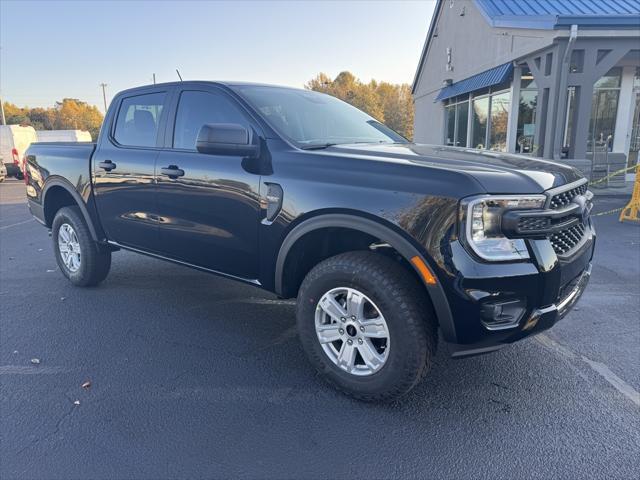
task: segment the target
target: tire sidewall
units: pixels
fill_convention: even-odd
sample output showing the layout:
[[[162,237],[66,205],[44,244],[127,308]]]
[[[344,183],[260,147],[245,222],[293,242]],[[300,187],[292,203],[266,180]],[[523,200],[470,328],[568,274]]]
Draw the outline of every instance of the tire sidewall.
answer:
[[[88,234],[87,228],[83,221],[75,211],[68,207],[64,207],[55,216],[52,227],[52,235],[54,252],[58,266],[63,274],[74,284],[79,285],[85,284],[89,274],[89,264],[88,257],[91,253],[92,241]],[[64,224],[69,224],[74,230],[80,246],[80,268],[75,272],[70,271],[65,264],[60,253],[58,242],[58,236],[60,228]]]
[[[393,297],[394,293],[376,282],[376,278],[370,277],[362,272],[338,268],[334,268],[317,276],[314,271],[302,287],[298,300],[297,319],[300,339],[306,352],[318,370],[343,389],[365,395],[374,395],[398,388],[407,381],[406,373],[414,369],[416,364],[425,365],[426,349],[424,344],[420,344],[421,339],[416,338],[402,314],[405,309]],[[362,376],[350,374],[341,369],[327,356],[318,340],[315,328],[315,313],[317,305],[322,296],[332,289],[341,287],[353,288],[365,294],[376,306],[384,317],[389,331],[389,340],[390,346],[387,360],[380,370],[370,375]]]

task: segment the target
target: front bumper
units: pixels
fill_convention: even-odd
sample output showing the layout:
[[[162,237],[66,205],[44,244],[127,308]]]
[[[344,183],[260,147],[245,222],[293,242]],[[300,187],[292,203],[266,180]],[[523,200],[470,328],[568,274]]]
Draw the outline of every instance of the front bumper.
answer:
[[[587,267],[578,278],[575,284],[568,292],[557,304],[536,311],[532,317],[532,321],[536,316],[542,316],[550,312],[555,312],[558,320],[564,318],[570,311],[580,298],[585,289],[590,279],[592,265],[589,263]]]
[[[530,242],[531,262],[494,264],[482,263],[470,256],[462,246],[454,242],[451,253],[452,271],[456,275],[448,285],[443,285],[448,298],[454,325],[449,331],[448,337],[443,335],[452,357],[461,357],[491,352],[509,344],[548,329],[568,314],[577,302],[588,285],[591,272],[591,265],[595,244],[595,232],[590,222],[585,241],[579,249],[568,258],[559,258],[547,240],[534,241]],[[486,321],[487,305],[515,303],[523,312],[510,321],[493,323]]]

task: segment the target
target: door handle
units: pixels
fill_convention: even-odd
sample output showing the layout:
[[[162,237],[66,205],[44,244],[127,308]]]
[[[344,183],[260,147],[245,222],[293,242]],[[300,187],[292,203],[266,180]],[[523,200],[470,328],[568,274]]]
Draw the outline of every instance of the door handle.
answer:
[[[181,169],[175,165],[170,165],[167,167],[161,168],[161,174],[175,179],[176,178],[184,176],[185,172]]]
[[[103,169],[108,172],[116,168],[117,165],[110,160],[104,160],[106,161],[99,162],[98,167],[99,165],[99,168]]]

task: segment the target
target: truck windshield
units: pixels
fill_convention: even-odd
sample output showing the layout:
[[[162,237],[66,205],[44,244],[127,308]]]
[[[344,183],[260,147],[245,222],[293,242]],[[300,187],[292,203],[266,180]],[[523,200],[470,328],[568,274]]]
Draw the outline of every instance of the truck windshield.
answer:
[[[261,114],[268,123],[279,133],[302,149],[314,149],[327,147],[333,145],[359,143],[409,143],[405,138],[355,107],[332,96],[312,91],[264,86],[243,86],[236,87],[236,91]]]

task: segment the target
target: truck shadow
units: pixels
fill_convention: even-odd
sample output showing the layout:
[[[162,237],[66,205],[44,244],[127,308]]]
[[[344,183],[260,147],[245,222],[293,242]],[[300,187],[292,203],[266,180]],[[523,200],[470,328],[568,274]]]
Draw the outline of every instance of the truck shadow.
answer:
[[[118,306],[104,304],[110,310],[110,323],[115,321],[121,333],[118,341],[135,355],[144,355],[144,364],[156,363],[167,391],[187,396],[196,392],[211,401],[222,400],[229,395],[236,400],[253,396],[251,390],[266,392],[287,392],[286,398],[295,397],[313,402],[320,398],[338,405],[363,405],[336,392],[317,376],[307,361],[298,341],[295,325],[295,305],[293,301],[281,300],[257,288],[129,253],[120,253],[114,256],[114,266],[109,278],[100,288],[84,291],[99,303],[116,295],[133,315],[121,316],[112,310]],[[449,359],[445,345],[440,345],[429,374],[411,393],[396,403],[383,405],[368,405],[366,409],[399,410],[425,408],[447,411],[462,408],[477,408],[476,402],[487,404],[494,410],[503,413],[511,412],[511,403],[521,403],[543,384],[527,384],[526,377],[532,370],[540,372],[546,369],[541,363],[541,347],[534,341],[525,341],[490,355],[458,360]],[[167,364],[168,357],[176,360]]]

